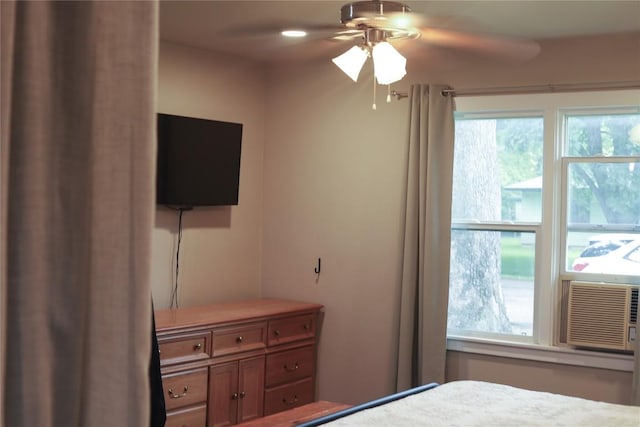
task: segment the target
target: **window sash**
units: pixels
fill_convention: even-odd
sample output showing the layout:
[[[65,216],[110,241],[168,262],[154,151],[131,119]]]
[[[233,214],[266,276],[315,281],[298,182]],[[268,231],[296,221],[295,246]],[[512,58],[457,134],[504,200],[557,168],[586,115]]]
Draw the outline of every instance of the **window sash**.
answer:
[[[525,336],[514,334],[506,334],[462,329],[452,328],[447,330],[447,335],[451,337],[468,337],[490,339],[498,341],[505,341],[522,343],[537,344],[544,342],[548,339],[547,335],[541,335],[543,331],[538,320],[539,319],[549,315],[548,304],[547,302],[551,300],[550,290],[540,285],[540,280],[542,269],[541,257],[536,255],[534,264],[534,273],[533,284],[534,288],[532,330],[532,336]],[[540,223],[520,224],[511,224],[498,222],[470,223],[466,223],[457,221],[452,223],[451,231],[469,231],[514,232],[533,233],[535,242],[534,253],[539,255],[542,250],[542,226]]]
[[[567,265],[568,261],[568,241],[570,232],[580,232],[597,234],[609,232],[616,233],[640,233],[640,224],[611,224],[589,223],[570,223],[569,218],[569,188],[569,165],[576,164],[619,163],[640,163],[640,156],[621,156],[617,157],[599,156],[597,157],[564,157],[560,160],[561,166],[561,195],[560,200],[562,213],[559,220],[560,224],[560,246],[559,250],[560,260],[559,264],[560,268],[559,275],[566,280],[576,280],[605,281],[611,283],[640,283],[640,276],[632,276],[616,274],[602,274],[578,272],[569,269]],[[607,110],[602,108],[597,110],[607,115]]]
[[[573,164],[623,163],[640,163],[640,156],[620,156],[618,157],[563,157],[561,160],[562,169],[561,182],[562,223],[564,227],[562,235],[566,237],[567,231],[604,232],[604,231],[619,232],[640,232],[640,224],[607,224],[585,223],[572,223],[568,220],[569,212],[568,201],[569,187],[569,167]]]

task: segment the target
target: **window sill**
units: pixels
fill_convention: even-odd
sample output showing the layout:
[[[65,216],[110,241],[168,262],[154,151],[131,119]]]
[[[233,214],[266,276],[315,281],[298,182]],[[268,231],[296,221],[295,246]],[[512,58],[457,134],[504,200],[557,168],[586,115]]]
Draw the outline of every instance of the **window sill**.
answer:
[[[447,341],[447,350],[511,358],[577,366],[633,372],[633,355],[588,351],[562,347],[554,347],[535,344],[506,342],[479,338],[472,338],[456,336],[448,336]]]

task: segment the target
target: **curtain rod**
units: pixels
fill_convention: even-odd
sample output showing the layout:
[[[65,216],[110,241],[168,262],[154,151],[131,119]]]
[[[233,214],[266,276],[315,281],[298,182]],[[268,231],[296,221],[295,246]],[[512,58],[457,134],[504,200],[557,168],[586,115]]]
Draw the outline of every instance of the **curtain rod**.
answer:
[[[632,81],[608,82],[576,83],[577,84],[553,84],[522,86],[501,87],[483,88],[473,88],[456,90],[452,88],[443,90],[441,95],[454,97],[463,96],[479,96],[509,94],[523,94],[544,93],[567,92],[592,91],[605,90],[630,89],[640,89],[640,80],[634,80]],[[406,92],[391,91],[391,95],[396,97],[397,100],[408,97]]]

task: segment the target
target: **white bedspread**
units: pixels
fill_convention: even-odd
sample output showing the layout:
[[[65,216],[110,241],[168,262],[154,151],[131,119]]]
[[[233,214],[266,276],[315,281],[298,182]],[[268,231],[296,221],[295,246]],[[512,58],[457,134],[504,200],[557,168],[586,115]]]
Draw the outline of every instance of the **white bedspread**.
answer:
[[[395,401],[385,405],[363,411],[329,423],[330,427],[345,426],[353,427],[364,426],[526,426],[620,427],[625,426],[640,427],[640,407],[611,404],[549,393],[531,391],[498,384],[473,381],[457,381],[441,385],[433,389]]]

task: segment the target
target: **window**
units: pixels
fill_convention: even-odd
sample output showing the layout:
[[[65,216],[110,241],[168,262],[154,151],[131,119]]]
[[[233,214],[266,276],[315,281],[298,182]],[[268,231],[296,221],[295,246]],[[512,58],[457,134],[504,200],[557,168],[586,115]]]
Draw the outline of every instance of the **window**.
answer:
[[[543,165],[543,119],[540,114],[520,117],[502,113],[489,115],[459,115],[456,119],[452,215],[452,236],[449,311],[448,325],[450,329],[474,332],[533,336],[533,299],[535,272],[535,244],[541,221],[541,192]]]
[[[562,282],[569,280],[605,280],[612,283],[640,283],[640,91],[614,91],[593,93],[495,96],[457,99],[454,158],[448,336],[467,337],[555,346],[559,321],[556,311]]]
[[[564,154],[562,159],[563,177],[563,200],[565,211],[563,226],[566,230],[564,266],[566,272],[575,272],[610,275],[640,275],[640,264],[634,254],[639,251],[640,242],[640,113],[623,113],[611,114],[604,110],[586,110],[569,110],[561,112],[564,126]],[[615,277],[606,280],[616,281]]]

